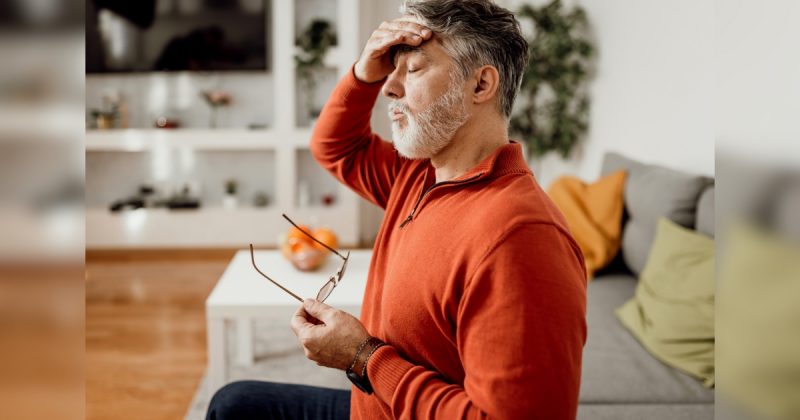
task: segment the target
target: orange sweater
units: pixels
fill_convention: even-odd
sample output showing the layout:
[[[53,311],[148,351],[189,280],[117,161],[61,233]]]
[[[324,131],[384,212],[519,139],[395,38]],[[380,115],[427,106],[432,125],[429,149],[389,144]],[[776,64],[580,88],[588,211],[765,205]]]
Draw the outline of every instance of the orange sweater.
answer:
[[[375,244],[360,319],[370,333],[389,344],[376,351],[369,361],[367,374],[376,392],[369,396],[353,387],[351,402],[351,419],[403,418],[436,419],[486,418],[511,419],[575,419],[577,409],[583,347],[586,335],[585,312],[586,275],[582,255],[561,214],[536,182],[523,157],[520,145],[511,141],[459,178],[436,184],[431,162],[401,158],[390,144],[371,132],[369,119],[382,83],[360,83],[350,70],[332,94],[319,119],[311,141],[311,152],[320,165],[364,198],[386,210]]]

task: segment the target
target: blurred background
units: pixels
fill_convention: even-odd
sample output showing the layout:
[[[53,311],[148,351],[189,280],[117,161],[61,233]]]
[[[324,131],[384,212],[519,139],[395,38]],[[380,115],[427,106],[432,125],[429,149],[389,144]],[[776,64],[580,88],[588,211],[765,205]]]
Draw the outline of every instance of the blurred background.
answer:
[[[282,315],[250,325],[232,318],[222,322],[222,336],[210,332],[223,278],[235,280],[237,253],[250,243],[286,262],[288,276],[323,281],[337,261],[297,262],[315,251],[296,240],[284,213],[339,249],[370,251],[380,226],[383,212],[342,186],[316,164],[307,147],[313,126],[333,87],[357,59],[371,32],[383,21],[398,17],[399,0],[84,0],[9,0],[0,5],[0,266],[0,398],[9,418],[200,419],[208,401],[210,353],[225,347],[225,380],[256,378],[347,387],[347,380],[305,364]],[[511,123],[511,137],[523,143],[534,177],[563,210],[576,236],[597,237],[576,227],[589,225],[603,233],[602,249],[579,240],[586,255],[598,256],[589,288],[589,339],[585,353],[580,418],[712,418],[799,418],[800,408],[791,396],[800,394],[800,339],[798,243],[800,239],[800,131],[795,118],[800,105],[799,4],[792,1],[703,0],[662,3],[627,0],[496,1],[516,13],[534,54]],[[711,246],[712,287],[699,297],[670,289],[672,298],[712,304],[679,313],[702,346],[703,358],[684,358],[689,351],[654,338],[617,312],[625,303],[650,312],[640,284],[648,284],[664,247],[663,218],[689,230],[696,242]],[[378,98],[371,127],[386,140],[392,138],[384,98]],[[666,271],[684,280],[695,275],[671,265]],[[597,219],[610,214],[615,224],[601,227]],[[241,355],[242,343],[253,345],[252,354]],[[632,388],[604,385],[626,381]]]
[[[84,223],[83,200],[84,163],[83,143],[84,127],[82,123],[84,90],[83,77],[83,3],[46,1],[4,1],[0,7],[0,105],[0,373],[0,404],[8,408],[3,417],[23,419],[48,418],[78,419],[83,417],[83,363],[84,335],[83,255]]]

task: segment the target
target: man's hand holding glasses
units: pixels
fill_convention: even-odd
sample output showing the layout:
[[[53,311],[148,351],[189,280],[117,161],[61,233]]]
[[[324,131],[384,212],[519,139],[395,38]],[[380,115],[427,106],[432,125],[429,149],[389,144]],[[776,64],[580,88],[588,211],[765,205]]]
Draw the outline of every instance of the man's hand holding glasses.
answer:
[[[343,260],[342,265],[319,290],[316,299],[303,299],[264,273],[256,264],[253,244],[250,245],[251,261],[255,270],[262,276],[301,303],[291,320],[291,327],[304,349],[306,357],[322,366],[344,370],[351,368],[359,349],[370,337],[362,323],[352,315],[332,307],[324,303],[344,276],[350,256],[349,251],[344,255],[326,245],[301,228],[284,214],[285,219],[310,238],[332,252]]]

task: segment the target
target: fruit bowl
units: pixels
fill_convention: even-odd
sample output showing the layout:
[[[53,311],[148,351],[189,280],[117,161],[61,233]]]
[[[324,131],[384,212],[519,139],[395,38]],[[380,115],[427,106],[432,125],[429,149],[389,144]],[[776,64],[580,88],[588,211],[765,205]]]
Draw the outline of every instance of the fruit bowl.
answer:
[[[283,256],[287,259],[300,271],[314,271],[325,264],[331,252],[322,245],[316,242],[302,231],[310,233],[318,240],[331,248],[336,249],[337,245],[337,239],[334,233],[330,229],[320,228],[313,231],[306,226],[302,225],[299,228],[293,227],[287,233],[282,241],[281,247]]]
[[[325,263],[330,253],[329,251],[307,246],[300,250],[293,252],[289,255],[289,260],[294,266],[296,268],[301,271],[315,271]]]

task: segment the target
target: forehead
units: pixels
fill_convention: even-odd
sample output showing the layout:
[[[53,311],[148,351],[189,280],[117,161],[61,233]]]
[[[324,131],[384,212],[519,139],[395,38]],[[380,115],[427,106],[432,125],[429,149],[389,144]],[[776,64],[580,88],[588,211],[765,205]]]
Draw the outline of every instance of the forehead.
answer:
[[[438,61],[444,53],[444,51],[439,44],[440,41],[435,37],[419,46],[413,46],[404,44],[396,46],[392,48],[392,62],[397,64],[397,60],[401,57],[418,57],[426,60],[430,62]]]

